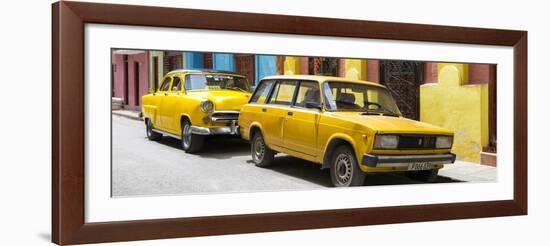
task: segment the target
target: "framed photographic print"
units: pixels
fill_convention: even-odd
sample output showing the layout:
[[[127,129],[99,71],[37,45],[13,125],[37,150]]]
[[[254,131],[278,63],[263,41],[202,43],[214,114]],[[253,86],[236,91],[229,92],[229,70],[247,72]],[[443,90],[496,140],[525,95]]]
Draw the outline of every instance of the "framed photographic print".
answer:
[[[52,5],[52,39],[52,239],[59,245],[367,225],[519,215],[527,215],[527,32],[520,31],[291,16],[61,1]]]

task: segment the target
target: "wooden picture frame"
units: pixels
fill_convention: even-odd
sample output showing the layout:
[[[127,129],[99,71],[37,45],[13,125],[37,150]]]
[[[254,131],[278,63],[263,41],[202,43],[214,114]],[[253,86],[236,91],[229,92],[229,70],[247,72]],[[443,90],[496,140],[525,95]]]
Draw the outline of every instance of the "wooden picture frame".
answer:
[[[307,17],[171,8],[74,2],[61,2],[53,3],[52,10],[52,241],[60,245],[199,236],[323,228],[443,220],[520,215],[527,215],[527,31],[520,31],[413,24]],[[513,47],[514,58],[514,185],[513,200],[383,207],[258,214],[146,220],[115,222],[86,223],[84,217],[84,134],[85,130],[84,79],[84,23],[91,23],[238,31],[381,39],[492,45]]]

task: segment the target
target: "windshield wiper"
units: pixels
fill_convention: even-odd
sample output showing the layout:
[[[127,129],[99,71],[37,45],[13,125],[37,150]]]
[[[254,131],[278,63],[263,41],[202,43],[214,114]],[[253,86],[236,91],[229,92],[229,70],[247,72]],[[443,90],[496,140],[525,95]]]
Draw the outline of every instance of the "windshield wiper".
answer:
[[[393,112],[393,111],[388,109],[381,104],[378,103],[365,101],[364,105],[366,106],[364,108],[367,112],[367,114],[385,114],[393,116],[401,116],[397,113]],[[377,106],[377,109],[372,110],[367,108],[369,105],[373,105]]]
[[[367,111],[362,113],[362,115],[385,115],[397,117],[401,115],[398,114],[385,109],[382,110],[384,111],[374,110],[367,110]]]
[[[243,92],[249,92],[239,87],[228,87],[224,89],[235,90],[239,90]]]

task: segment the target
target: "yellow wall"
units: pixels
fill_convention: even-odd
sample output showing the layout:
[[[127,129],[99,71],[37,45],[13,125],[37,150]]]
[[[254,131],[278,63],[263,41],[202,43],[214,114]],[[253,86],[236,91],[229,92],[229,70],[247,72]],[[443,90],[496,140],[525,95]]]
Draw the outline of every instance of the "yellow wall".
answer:
[[[468,65],[462,64],[438,63],[438,83],[433,83],[425,84],[420,87],[420,120],[429,123],[453,130],[455,132],[453,149],[453,153],[457,154],[457,159],[480,163],[480,152],[483,146],[488,145],[488,84],[472,85],[467,85],[468,73]]]
[[[295,75],[300,73],[300,57],[298,57],[286,56],[284,62],[284,75]]]
[[[361,59],[346,59],[344,60],[345,66],[345,76],[346,78],[355,79],[366,80],[367,76],[366,77],[367,71],[367,60]]]

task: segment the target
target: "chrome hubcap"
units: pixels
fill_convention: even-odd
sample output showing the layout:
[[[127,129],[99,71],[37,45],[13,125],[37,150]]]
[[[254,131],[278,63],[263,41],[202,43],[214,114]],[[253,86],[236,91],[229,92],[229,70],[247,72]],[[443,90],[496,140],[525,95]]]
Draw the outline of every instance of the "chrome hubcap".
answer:
[[[336,181],[341,185],[347,185],[350,183],[352,175],[353,170],[352,169],[352,163],[350,157],[346,154],[339,154],[336,159],[335,162],[335,172],[334,170]]]
[[[255,159],[259,162],[259,161],[263,160],[264,153],[265,151],[265,147],[261,138],[259,137],[255,140],[254,144],[253,149]]]
[[[182,133],[182,141],[185,149],[189,148],[189,147],[191,143],[191,128],[189,124],[185,124]]]

